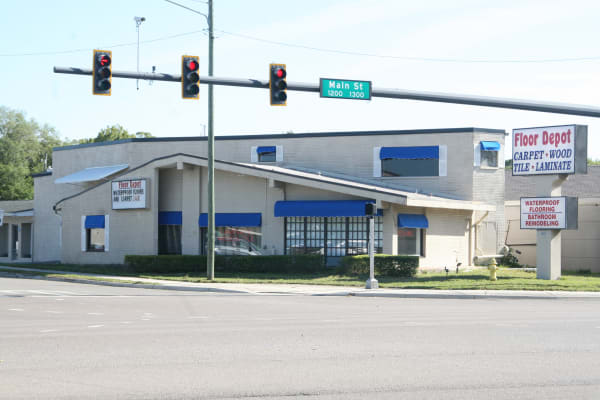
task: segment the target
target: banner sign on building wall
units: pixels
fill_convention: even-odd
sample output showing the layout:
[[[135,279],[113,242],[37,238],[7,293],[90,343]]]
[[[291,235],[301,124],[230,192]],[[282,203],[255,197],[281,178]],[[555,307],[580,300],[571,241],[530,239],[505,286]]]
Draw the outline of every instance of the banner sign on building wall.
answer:
[[[513,161],[513,175],[541,175],[587,173],[587,126],[567,125],[560,126],[519,129],[513,129],[512,145],[513,151],[512,157]]]
[[[571,197],[525,197],[520,199],[520,229],[577,229],[577,198]]]
[[[112,181],[112,209],[140,209],[147,208],[147,204],[146,179],[136,179],[132,180]]]

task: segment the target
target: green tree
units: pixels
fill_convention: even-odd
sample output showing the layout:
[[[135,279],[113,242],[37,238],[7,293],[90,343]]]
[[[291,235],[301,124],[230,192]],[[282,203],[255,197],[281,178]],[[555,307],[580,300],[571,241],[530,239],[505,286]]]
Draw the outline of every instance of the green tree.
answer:
[[[95,138],[78,139],[66,142],[65,145],[93,143],[113,141],[134,138],[152,138],[154,137],[151,133],[147,132],[138,132],[134,134],[130,134],[127,130],[120,125],[116,124],[111,126],[101,129]]]
[[[119,140],[133,138],[135,138],[135,134],[129,134],[127,130],[120,125],[118,124],[112,126],[108,126],[100,131],[97,136],[93,141],[96,142],[103,142]]]
[[[33,120],[27,120],[24,114],[4,107],[0,107],[0,200],[32,199],[33,195],[33,182],[30,174],[44,171],[52,162],[52,147],[59,145],[60,141],[53,128],[46,125],[41,127]]]

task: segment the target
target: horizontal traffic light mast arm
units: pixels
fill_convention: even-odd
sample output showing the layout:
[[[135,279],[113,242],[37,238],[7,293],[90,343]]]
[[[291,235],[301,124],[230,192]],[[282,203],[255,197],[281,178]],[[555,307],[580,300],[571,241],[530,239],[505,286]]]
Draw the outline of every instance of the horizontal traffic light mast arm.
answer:
[[[377,97],[425,101],[469,105],[514,109],[600,118],[600,108],[583,105],[578,105],[522,100],[469,95],[464,95],[430,92],[414,91],[395,89],[380,89],[372,88],[372,97]],[[200,84],[208,84],[269,89],[269,80],[226,78],[200,76]],[[170,74],[118,71],[112,70],[112,78],[124,78],[163,81],[181,82],[181,75]],[[293,91],[320,92],[319,84],[287,82],[287,90]],[[54,67],[54,72],[58,73],[82,75],[92,75],[92,69],[65,67]]]

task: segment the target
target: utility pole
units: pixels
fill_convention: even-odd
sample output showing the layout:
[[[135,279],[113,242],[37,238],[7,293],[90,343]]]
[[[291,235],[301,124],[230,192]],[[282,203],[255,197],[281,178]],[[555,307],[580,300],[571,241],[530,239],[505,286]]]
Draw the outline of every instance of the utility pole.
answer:
[[[214,39],[213,26],[213,0],[208,0],[208,15],[170,0],[164,1],[188,10],[205,17],[207,21],[209,33],[208,76],[209,76],[208,91],[208,136],[207,140],[208,162],[208,186],[207,190],[208,194],[207,233],[207,278],[214,281],[214,254],[215,232],[214,187],[214,127],[213,108],[214,104],[213,99],[213,85],[210,80],[213,75],[213,43]]]
[[[214,183],[214,145],[213,90],[213,85],[209,83],[208,88],[208,136],[207,140],[208,154],[208,205],[207,248],[207,276],[208,280],[214,280],[214,258],[215,236],[215,217],[214,202],[215,198]],[[213,0],[208,0],[208,15],[209,41],[209,61],[208,72],[209,78],[213,76],[213,42],[214,38],[213,29]]]

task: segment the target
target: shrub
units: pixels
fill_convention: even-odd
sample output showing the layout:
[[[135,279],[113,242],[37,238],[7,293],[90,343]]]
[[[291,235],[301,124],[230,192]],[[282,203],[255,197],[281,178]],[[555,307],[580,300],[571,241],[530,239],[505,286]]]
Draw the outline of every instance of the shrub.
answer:
[[[216,255],[215,260],[215,272],[226,273],[294,273],[298,274],[307,273],[314,273],[324,269],[324,258],[320,255],[294,255],[258,256],[224,256]],[[125,263],[129,271],[137,273],[200,273],[206,271],[207,257],[198,255],[125,255]]]
[[[374,258],[374,264],[375,274],[379,276],[410,277],[415,276],[418,268],[419,260],[419,256],[396,256],[380,254],[376,254]],[[369,255],[359,255],[357,256],[349,256],[343,257],[337,270],[338,273],[350,275],[362,275],[369,274]]]
[[[518,258],[513,254],[513,250],[514,249],[510,248],[503,257],[499,259],[499,264],[505,266],[507,266],[513,268],[519,268],[523,266],[519,263],[519,262]]]

